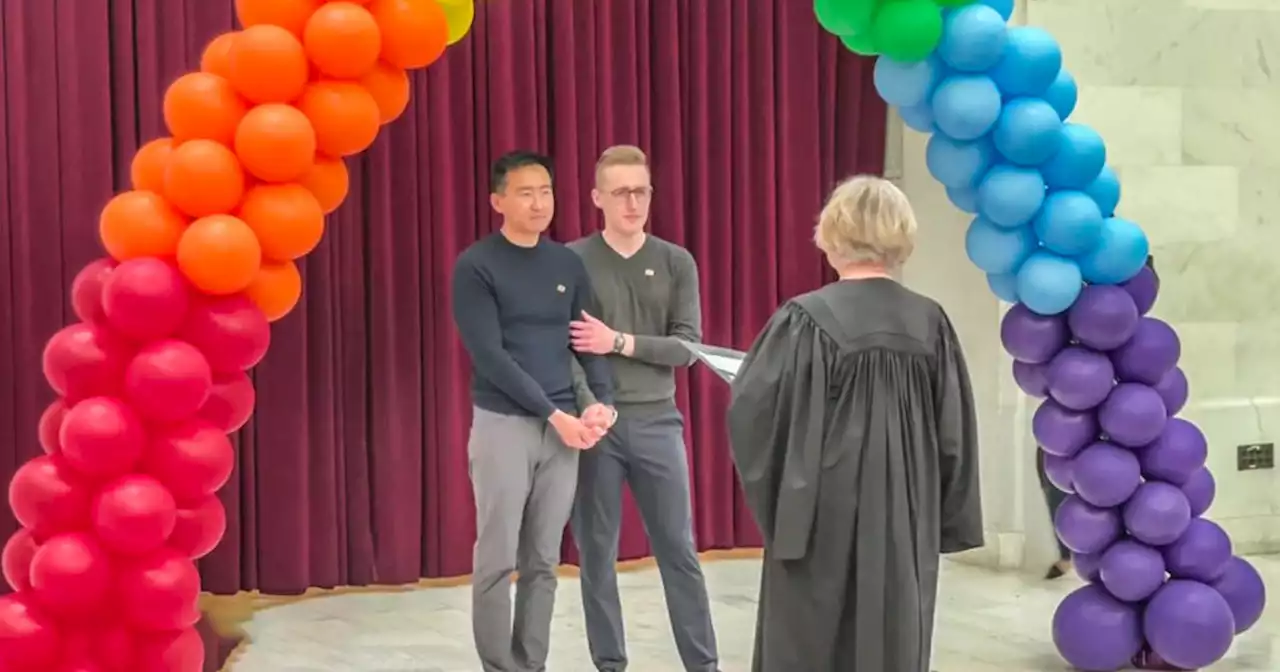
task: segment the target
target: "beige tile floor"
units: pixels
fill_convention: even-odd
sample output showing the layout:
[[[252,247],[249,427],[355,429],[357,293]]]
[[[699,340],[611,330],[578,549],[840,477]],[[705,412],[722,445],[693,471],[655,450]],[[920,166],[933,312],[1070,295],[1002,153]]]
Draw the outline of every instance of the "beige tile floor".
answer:
[[[350,593],[302,601],[261,611],[246,627],[253,641],[233,665],[234,672],[474,672],[480,669],[471,647],[466,586],[386,593]],[[1051,582],[1016,573],[999,573],[945,561],[940,596],[934,667],[940,672],[1058,672],[1068,669],[1055,654],[1048,627],[1054,608],[1060,598],[1079,584],[1073,577]],[[724,672],[749,671],[759,562],[751,560],[721,560],[704,564],[712,597]],[[681,669],[669,634],[658,574],[652,569],[620,574],[633,672],[677,672]],[[577,580],[561,579],[549,671],[554,672],[593,672],[585,643]],[[1254,629],[1239,639],[1228,657],[1211,669],[1223,672],[1272,672],[1280,669],[1280,651],[1272,651],[1280,636],[1280,617],[1273,608]],[[1280,586],[1280,556],[1252,558],[1271,586]]]

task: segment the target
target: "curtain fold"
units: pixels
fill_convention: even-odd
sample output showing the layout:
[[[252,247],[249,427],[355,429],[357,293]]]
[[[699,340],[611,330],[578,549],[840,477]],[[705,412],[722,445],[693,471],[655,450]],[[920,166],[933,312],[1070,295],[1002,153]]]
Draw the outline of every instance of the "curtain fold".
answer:
[[[744,348],[780,301],[830,279],[810,235],[825,192],[843,175],[883,171],[885,109],[873,90],[870,62],[846,52],[817,26],[810,3],[774,0],[481,0],[472,34],[413,82],[413,102],[367,154],[349,163],[352,191],[347,203],[329,218],[324,243],[304,263],[305,296],[299,310],[273,327],[271,353],[255,372],[258,412],[237,438],[238,470],[221,495],[230,519],[224,543],[201,562],[206,591],[296,593],[312,586],[396,583],[469,573],[475,522],[464,452],[470,417],[467,363],[450,321],[448,282],[455,255],[498,224],[487,203],[488,165],[498,154],[519,147],[539,149],[555,157],[558,210],[552,236],[565,242],[596,230],[599,221],[590,200],[595,158],[610,143],[639,144],[652,158],[655,187],[653,233],[689,248],[700,265],[706,342]],[[164,133],[160,101],[170,80],[196,67],[204,44],[233,26],[232,0],[111,0],[92,2],[4,0],[0,28],[0,458],[0,473],[6,482],[18,465],[38,453],[36,419],[53,397],[39,368],[44,341],[73,317],[66,297],[76,270],[101,254],[96,235],[97,213],[114,192],[127,188],[130,159],[139,144]],[[759,536],[738,491],[723,427],[728,388],[715,376],[696,369],[680,375],[680,404],[685,409],[698,543],[702,549],[758,546]],[[628,496],[621,558],[649,553],[641,524]],[[0,513],[0,535],[7,537],[17,525],[7,509]]]

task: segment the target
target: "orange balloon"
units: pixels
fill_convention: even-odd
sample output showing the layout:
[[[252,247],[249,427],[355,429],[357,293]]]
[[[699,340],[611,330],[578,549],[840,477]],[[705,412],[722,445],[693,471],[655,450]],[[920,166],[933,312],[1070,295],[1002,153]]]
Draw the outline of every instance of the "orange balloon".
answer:
[[[308,189],[298,184],[279,184],[275,185],[259,185],[246,194],[238,215],[256,234],[264,258],[277,261],[285,261],[299,258],[313,250],[320,243],[324,230],[324,213],[318,200]]]
[[[316,135],[309,119],[294,106],[282,104],[264,104],[253,109],[244,118],[237,130],[234,141],[235,150],[246,170],[256,178],[269,182],[289,182],[299,179],[309,171],[314,161],[316,150]]]
[[[147,143],[141,147],[135,155],[131,163],[131,183],[134,189],[154,192],[159,194],[164,192],[164,176],[174,144],[171,138],[158,138]]]
[[[234,216],[218,214],[196,220],[187,228],[177,246],[177,263],[184,276],[195,286],[206,293],[214,295],[229,295],[245,290],[257,274],[262,262],[262,254],[257,238],[247,224]]]
[[[163,117],[173,138],[180,143],[191,139],[205,139],[229,144],[234,136],[235,129],[247,111],[247,105],[228,81],[217,75],[201,72],[185,74],[173,82],[166,91],[163,102]]]
[[[243,196],[245,188],[245,177],[243,169],[235,154],[225,146],[208,140],[193,140],[182,144],[173,149],[165,174],[165,195],[175,207],[193,217],[204,217],[210,215],[233,212]]]
[[[434,0],[373,0],[369,8],[381,29],[382,39],[382,59],[399,68],[410,69],[426,67],[438,59],[445,51],[448,41],[448,26],[443,8]]]
[[[296,264],[292,260],[279,263],[264,263],[253,281],[245,291],[247,295],[266,316],[271,323],[285,317],[298,303],[302,292],[302,280]]]
[[[309,65],[303,45],[294,34],[283,28],[273,25],[257,25],[241,31],[229,49],[229,81],[236,91],[254,103],[286,103],[294,100],[301,94],[309,78]]]
[[[202,54],[200,65],[200,71],[212,74],[225,78],[229,78],[230,68],[230,49],[238,30],[219,35],[209,42]]]
[[[407,73],[384,62],[378,62],[374,68],[360,80],[360,84],[372,95],[379,109],[383,125],[399,117],[407,107],[410,97],[410,83]]]
[[[274,25],[284,28],[300,37],[308,19],[320,4],[320,0],[235,0],[236,15],[244,28],[261,25]]]
[[[318,156],[310,171],[299,183],[305,187],[316,197],[325,215],[332,213],[337,209],[345,199],[349,191],[349,174],[344,161],[340,158]]]
[[[352,82],[329,80],[310,84],[298,102],[298,107],[310,120],[316,132],[318,152],[336,157],[347,156],[361,152],[370,146],[376,138],[381,122],[381,115],[376,101],[364,87]]]
[[[321,73],[330,77],[344,79],[356,79],[368,73],[377,63],[381,47],[381,36],[379,27],[373,16],[364,7],[348,2],[333,2],[321,6],[311,17],[304,30],[303,41],[307,56]]]
[[[161,196],[155,192],[135,190],[120,193],[111,199],[100,214],[99,225],[99,236],[109,256],[121,262],[141,257],[173,257],[186,226],[186,219]]]
[[[347,2],[351,2],[358,5],[367,5],[372,0],[320,0],[324,3]]]

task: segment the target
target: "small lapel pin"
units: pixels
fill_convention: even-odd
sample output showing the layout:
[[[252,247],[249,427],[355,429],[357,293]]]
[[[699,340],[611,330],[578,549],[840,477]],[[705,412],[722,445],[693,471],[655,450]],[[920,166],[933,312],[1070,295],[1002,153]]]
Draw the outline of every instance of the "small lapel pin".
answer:
[[[565,286],[561,284],[562,285],[557,285],[556,290],[558,293],[562,293],[562,294],[566,292],[566,288]]]
[[[649,277],[653,277],[655,275],[655,271],[652,269],[645,269],[644,274]]]

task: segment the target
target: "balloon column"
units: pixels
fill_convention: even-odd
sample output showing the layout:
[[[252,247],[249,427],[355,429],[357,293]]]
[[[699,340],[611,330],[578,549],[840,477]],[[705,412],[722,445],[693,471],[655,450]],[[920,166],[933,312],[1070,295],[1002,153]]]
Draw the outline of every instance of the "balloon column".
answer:
[[[1218,525],[1202,517],[1215,496],[1205,437],[1195,425],[1176,416],[1188,400],[1187,380],[1179,367],[1180,339],[1168,324],[1147,314],[1157,298],[1158,280],[1147,264],[1149,243],[1141,227],[1117,214],[1121,191],[1116,173],[1107,166],[1104,140],[1089,126],[1068,121],[1077,101],[1077,88],[1054,38],[1041,28],[1009,26],[1014,0],[815,0],[817,19],[855,52],[876,57],[875,87],[913,129],[929,134],[926,164],[956,207],[975,215],[966,234],[966,252],[999,298],[1015,304],[1003,319],[1001,333],[1017,382],[1029,394],[1042,399],[1032,426],[1053,483],[1071,495],[1056,513],[1055,528],[1087,584],[1064,599],[1053,618],[1053,638],[1062,656],[1077,669],[1113,671],[1132,665],[1197,669],[1222,658],[1234,638],[1258,622],[1266,592],[1256,569],[1233,553],[1230,539]]]
[[[85,267],[74,280],[71,302],[79,321],[53,335],[43,354],[43,373],[59,397],[40,419],[39,438],[45,453],[19,467],[9,486],[9,504],[22,527],[3,547],[3,575],[15,592],[0,599],[0,668],[9,672],[182,672],[203,669],[202,642],[195,630],[200,579],[194,562],[217,546],[227,523],[217,492],[230,476],[235,462],[230,435],[247,423],[255,403],[254,388],[247,372],[267,354],[271,323],[292,312],[303,290],[297,262],[320,243],[326,214],[338,208],[348,192],[345,159],[371,146],[381,128],[404,112],[411,92],[407,71],[427,67],[468,31],[474,15],[472,0],[235,0],[241,30],[220,36],[207,45],[199,71],[178,77],[164,94],[163,115],[170,136],[153,140],[138,151],[132,162],[132,189],[113,197],[100,213],[99,234],[108,256]]]

